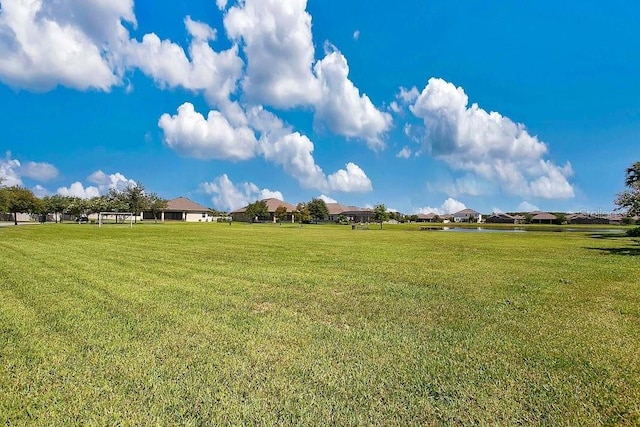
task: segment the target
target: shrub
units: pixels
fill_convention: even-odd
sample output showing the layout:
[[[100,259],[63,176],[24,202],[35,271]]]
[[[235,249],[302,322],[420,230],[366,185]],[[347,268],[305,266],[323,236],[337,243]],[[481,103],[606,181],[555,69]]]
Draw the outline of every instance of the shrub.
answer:
[[[626,234],[629,237],[640,237],[640,227],[636,227],[627,231]]]

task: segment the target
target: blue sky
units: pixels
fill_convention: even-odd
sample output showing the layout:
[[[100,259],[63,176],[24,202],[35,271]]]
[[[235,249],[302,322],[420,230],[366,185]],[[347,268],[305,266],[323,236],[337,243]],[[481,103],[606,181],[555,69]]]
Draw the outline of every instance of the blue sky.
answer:
[[[611,211],[615,194],[623,189],[624,169],[640,158],[640,6],[634,1],[605,6],[600,2],[459,2],[355,0],[348,2],[333,0],[187,0],[169,2],[121,0],[0,0],[0,174],[4,185],[24,185],[40,195],[60,193],[87,198],[135,181],[167,198],[186,196],[203,205],[232,211],[259,198],[275,196],[292,203],[318,197],[359,206],[379,204],[407,213],[427,212],[448,213],[467,207],[483,212],[531,210],[576,211]]]

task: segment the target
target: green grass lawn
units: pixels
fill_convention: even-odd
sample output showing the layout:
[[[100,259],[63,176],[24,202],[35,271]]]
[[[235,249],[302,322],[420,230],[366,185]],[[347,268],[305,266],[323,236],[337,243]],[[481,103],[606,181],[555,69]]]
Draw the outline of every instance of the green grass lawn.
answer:
[[[172,224],[102,227],[72,224],[0,228],[0,424],[6,424],[239,425],[422,425],[445,424],[640,425],[640,247],[632,239],[584,232],[469,233],[418,231],[417,225],[353,231],[348,227],[331,226]]]

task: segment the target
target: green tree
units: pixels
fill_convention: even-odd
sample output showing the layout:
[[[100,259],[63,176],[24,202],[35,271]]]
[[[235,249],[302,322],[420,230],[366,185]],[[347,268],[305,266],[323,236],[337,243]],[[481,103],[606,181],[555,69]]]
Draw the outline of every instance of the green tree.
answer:
[[[18,186],[13,186],[11,187],[5,187],[0,190],[2,203],[6,211],[14,215],[14,224],[17,225],[17,213],[32,213],[37,212],[41,201],[33,194],[31,190]]]
[[[62,222],[62,215],[67,207],[71,202],[71,198],[64,196],[56,194],[51,196],[45,196],[43,199],[47,213],[50,213],[54,214],[56,223],[58,222],[58,218],[60,218],[60,222]]]
[[[155,193],[150,193],[146,195],[147,200],[146,205],[147,203],[147,209],[152,212],[154,218],[154,222],[157,224],[158,214],[166,209],[169,202]]]
[[[328,218],[329,214],[328,209],[324,200],[317,198],[313,198],[307,205],[310,214],[316,223],[320,220],[322,221]]]
[[[627,216],[631,217],[640,215],[640,162],[635,162],[632,166],[626,169],[625,185],[628,189],[618,194],[615,200],[615,204],[619,207],[616,209],[625,211]]]
[[[70,202],[65,209],[65,213],[69,214],[77,218],[87,213],[88,207],[89,202],[87,200],[78,198],[79,197],[74,197],[70,199]]]
[[[312,217],[308,207],[306,203],[301,202],[296,206],[296,210],[294,213],[295,221],[300,222],[301,226],[303,223],[310,222],[312,218]]]
[[[256,219],[260,220],[264,220],[269,218],[269,213],[266,201],[261,200],[255,202],[248,205],[245,212],[251,223],[253,223]]]
[[[380,229],[384,228],[383,227],[383,222],[388,220],[389,218],[389,213],[387,210],[386,206],[383,204],[377,204],[374,208],[374,217],[376,221],[380,223]]]
[[[556,224],[561,225],[566,223],[567,221],[566,214],[561,212],[554,213],[555,217],[556,215]]]
[[[281,222],[285,221],[288,215],[288,212],[286,206],[280,206],[276,207],[275,213],[275,217]]]
[[[128,205],[128,210],[134,214],[134,222],[138,223],[137,222],[137,217],[140,213],[148,208],[148,200],[146,196],[144,187],[140,184],[129,184],[126,189],[122,191],[123,199]]]

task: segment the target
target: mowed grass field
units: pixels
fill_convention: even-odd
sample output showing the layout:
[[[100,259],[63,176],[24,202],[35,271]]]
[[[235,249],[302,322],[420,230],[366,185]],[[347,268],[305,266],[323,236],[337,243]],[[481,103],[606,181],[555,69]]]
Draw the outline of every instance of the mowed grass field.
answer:
[[[637,243],[625,237],[600,237],[592,232],[469,233],[418,231],[417,225],[353,231],[349,227],[331,226],[172,224],[102,227],[72,224],[0,228],[0,424],[197,425],[397,425],[477,424],[496,425],[640,425],[640,253]]]

